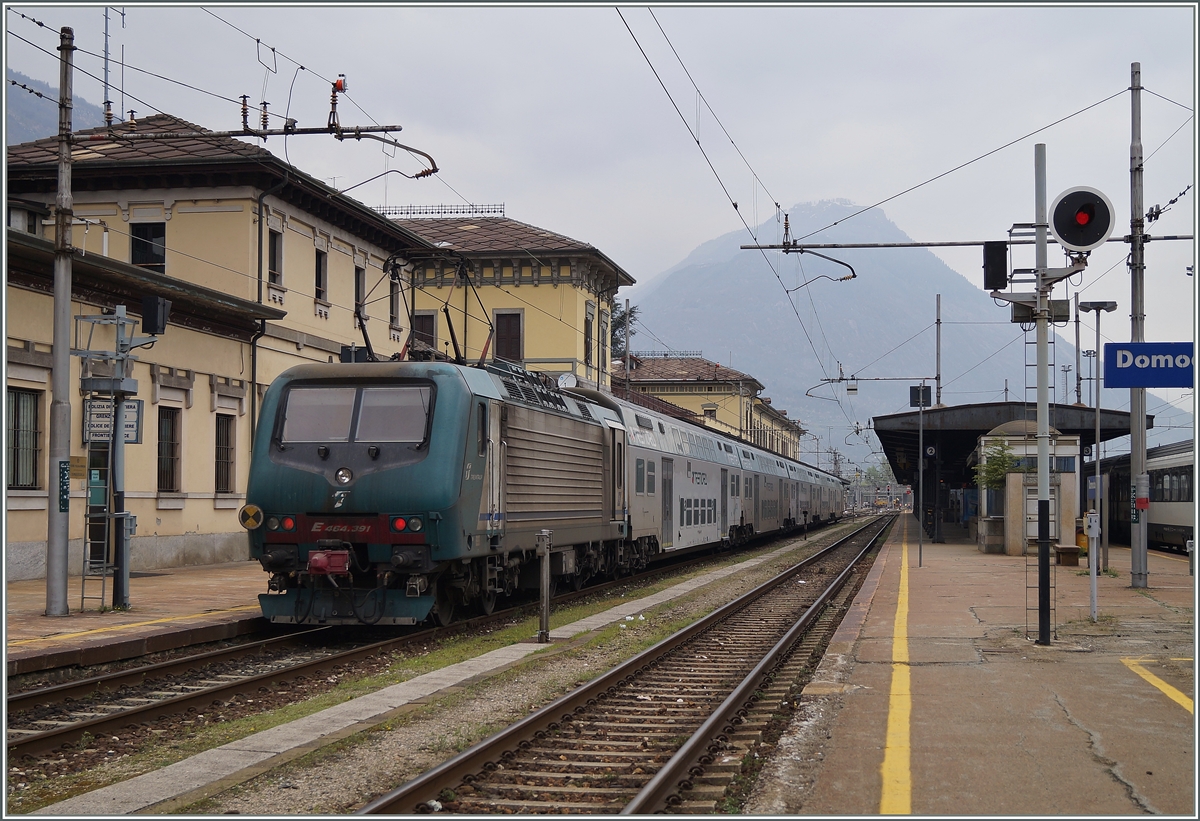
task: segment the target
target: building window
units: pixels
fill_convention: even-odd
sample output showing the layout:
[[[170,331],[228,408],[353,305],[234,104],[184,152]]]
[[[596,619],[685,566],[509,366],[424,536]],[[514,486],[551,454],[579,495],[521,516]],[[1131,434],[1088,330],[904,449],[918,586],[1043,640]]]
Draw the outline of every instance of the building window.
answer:
[[[593,360],[592,351],[593,329],[593,318],[589,316],[585,318],[584,329],[584,364],[591,367]]]
[[[155,222],[151,223],[135,223],[130,225],[131,249],[131,265],[154,271],[161,274],[165,272],[165,222]]]
[[[521,317],[521,313],[497,313],[495,317],[496,323],[496,357],[514,362],[523,361]]]
[[[316,300],[324,302],[328,302],[328,286],[327,253],[320,250],[315,250],[315,280],[314,295]]]
[[[400,282],[394,278],[389,281],[389,322],[392,327],[401,327],[400,310]]]
[[[38,467],[40,460],[40,447],[39,412],[40,392],[9,388],[7,394],[7,488],[12,489],[38,489]]]
[[[432,313],[423,313],[414,315],[412,331],[414,339],[419,340],[430,347],[436,349],[436,315]]]
[[[7,213],[7,226],[11,229],[17,230],[36,235],[39,235],[39,215],[32,211],[20,208],[9,207]]]
[[[218,414],[216,418],[215,473],[215,492],[220,493],[235,493],[235,452],[234,447],[235,417],[231,415]]]
[[[282,285],[283,238],[282,232],[270,230],[268,242],[268,283],[274,285]]]
[[[360,313],[365,319],[366,315],[366,307],[364,304],[366,289],[366,273],[364,268],[355,266],[354,271],[354,301],[356,316]]]
[[[608,355],[609,351],[608,344],[608,324],[607,313],[601,313],[599,337],[597,346],[599,350],[600,362],[600,370],[607,373],[608,367]]]
[[[181,487],[180,482],[180,457],[181,447],[180,424],[180,410],[176,408],[160,407],[158,415],[158,453],[157,488],[159,492],[179,492]]]

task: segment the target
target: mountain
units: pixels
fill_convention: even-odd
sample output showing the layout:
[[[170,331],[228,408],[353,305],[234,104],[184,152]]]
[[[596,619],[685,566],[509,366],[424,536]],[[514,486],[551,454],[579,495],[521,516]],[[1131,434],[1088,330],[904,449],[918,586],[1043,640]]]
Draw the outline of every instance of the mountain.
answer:
[[[8,87],[5,129],[6,145],[13,145],[56,135],[58,131],[58,88],[7,68]],[[72,129],[76,131],[104,125],[104,109],[88,102],[76,94],[72,102]],[[41,98],[19,86],[12,85],[11,80],[42,93]]]
[[[952,405],[1004,400],[1006,383],[1011,400],[1036,399],[1035,334],[1009,322],[1009,306],[995,304],[979,283],[972,284],[928,250],[916,248],[854,249],[819,251],[846,264],[840,265],[813,255],[740,250],[746,233],[733,232],[703,243],[678,264],[631,295],[646,329],[677,351],[701,351],[705,357],[753,375],[767,387],[763,395],[821,438],[822,464],[828,467],[828,449],[833,446],[863,468],[880,460],[878,440],[871,434],[855,435],[855,425],[865,429],[873,416],[908,411],[908,387],[936,375],[936,298],[941,295],[942,341],[941,345],[942,403]],[[820,243],[912,242],[879,208],[842,223],[859,208],[847,201],[837,200],[798,205],[789,211],[792,238],[838,223],[820,234]],[[1063,400],[1063,363],[1074,366],[1073,327],[1061,325],[1051,349],[1052,401]],[[635,333],[632,350],[663,349],[648,333]],[[847,395],[845,383],[825,383],[842,375],[858,377],[858,395]],[[758,228],[765,245],[777,232],[773,221]],[[806,437],[807,461],[814,461],[815,440]],[[1074,401],[1075,373],[1068,376],[1068,401]],[[833,281],[849,274],[851,265],[856,276],[848,281]],[[1106,393],[1105,405],[1123,401]],[[1185,437],[1176,429],[1166,442]]]

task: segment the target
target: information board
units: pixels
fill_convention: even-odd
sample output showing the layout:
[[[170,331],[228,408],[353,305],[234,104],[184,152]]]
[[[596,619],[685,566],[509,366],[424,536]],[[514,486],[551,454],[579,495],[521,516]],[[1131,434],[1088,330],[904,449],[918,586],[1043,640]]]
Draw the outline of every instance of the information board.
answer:
[[[109,399],[93,399],[85,401],[83,417],[83,442],[111,442],[114,414],[113,400]],[[124,415],[123,420],[124,438],[125,444],[138,444],[142,442],[142,417],[143,399],[126,399],[124,403]]]

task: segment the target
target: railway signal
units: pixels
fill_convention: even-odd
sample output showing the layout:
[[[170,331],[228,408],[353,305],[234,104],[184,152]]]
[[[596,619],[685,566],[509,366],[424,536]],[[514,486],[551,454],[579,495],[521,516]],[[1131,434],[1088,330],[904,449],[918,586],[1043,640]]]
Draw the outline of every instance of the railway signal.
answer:
[[[1105,243],[1111,234],[1115,224],[1113,207],[1109,198],[1097,189],[1083,186],[1068,189],[1057,196],[1051,206],[1050,228],[1053,235],[1064,248],[1078,252],[1087,252]]]

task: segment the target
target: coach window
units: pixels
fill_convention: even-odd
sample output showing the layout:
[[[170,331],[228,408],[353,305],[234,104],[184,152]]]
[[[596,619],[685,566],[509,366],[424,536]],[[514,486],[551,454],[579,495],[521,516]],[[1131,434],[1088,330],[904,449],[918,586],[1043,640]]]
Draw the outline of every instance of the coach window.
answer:
[[[645,459],[636,459],[635,466],[635,493],[642,496],[645,492]]]
[[[646,491],[647,495],[655,495],[655,486],[656,464],[653,460],[648,460],[646,464]]]
[[[1185,472],[1181,476],[1180,488],[1181,496],[1180,500],[1184,502],[1193,502],[1193,492],[1190,474]]]

